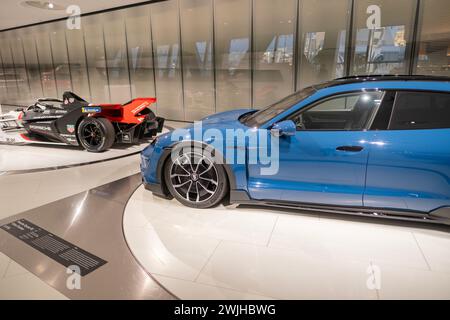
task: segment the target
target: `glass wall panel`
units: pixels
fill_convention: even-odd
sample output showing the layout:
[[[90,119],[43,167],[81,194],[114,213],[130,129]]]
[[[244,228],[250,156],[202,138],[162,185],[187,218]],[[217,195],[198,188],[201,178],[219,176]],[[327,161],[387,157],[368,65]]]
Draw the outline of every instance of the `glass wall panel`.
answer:
[[[8,95],[6,79],[5,74],[3,67],[2,56],[0,51],[0,104],[3,103],[8,102]],[[3,47],[3,37],[4,36],[0,35],[0,43]],[[0,108],[1,110],[1,106]]]
[[[10,42],[12,53],[13,63],[14,61],[15,72],[18,90],[18,94],[16,102],[19,104],[26,104],[30,99],[30,90],[27,73],[22,40],[19,35],[18,31],[12,31],[11,36]]]
[[[399,0],[395,1],[387,0],[355,0],[355,9],[353,42],[353,47],[352,51],[353,57],[351,73],[355,75],[372,74],[406,74],[408,71],[409,59],[416,4],[416,0]]]
[[[273,103],[293,92],[294,62],[293,55],[294,37],[296,25],[297,0],[284,0],[281,5],[279,1],[267,0],[258,0],[253,2],[254,40],[254,46],[253,103],[255,108],[259,108]]]
[[[67,29],[65,31],[66,35],[68,52],[68,58],[70,65],[70,69],[72,82],[73,92],[88,101],[92,101],[90,90],[90,81],[88,75],[88,71],[86,61],[86,52],[85,48],[84,39],[83,29],[75,29],[71,30]]]
[[[446,0],[428,0],[421,2],[422,6],[421,9],[422,13],[421,18],[421,22],[419,26],[419,37],[417,65],[415,71],[416,74],[426,74],[450,76],[450,1]]]
[[[130,76],[128,70],[128,55],[125,32],[125,20],[123,10],[108,13],[103,16],[106,53],[111,100],[113,103],[122,102],[126,102],[131,99]]]
[[[88,72],[91,94],[91,102],[96,103],[107,103],[111,101],[108,80],[108,72],[106,62],[106,57],[102,22],[102,16],[100,15],[82,17],[82,27],[84,32],[86,52]]]
[[[297,89],[299,89],[329,80],[344,76],[345,72],[346,39],[349,16],[349,7],[351,3],[349,0],[301,0],[299,8],[299,35]],[[330,13],[332,13],[332,19],[330,19]]]
[[[213,11],[212,0],[181,0],[180,5],[181,31],[184,93],[185,120],[197,120],[215,112],[214,80],[213,57],[212,35],[213,31]]]
[[[177,0],[170,0],[165,2],[156,3],[151,6],[151,18],[155,60],[156,94],[158,101],[158,115],[171,119],[185,120],[183,104],[181,75],[180,64],[179,25],[179,13]]]
[[[2,34],[1,40],[0,53],[2,61],[3,69],[3,76],[5,80],[5,85],[7,92],[7,96],[8,96],[7,100],[11,103],[16,103],[18,96],[18,92],[16,76],[16,72],[14,66],[14,62],[12,56],[11,43],[11,32],[6,32]]]
[[[55,71],[53,62],[52,55],[50,40],[50,31],[48,25],[42,25],[34,29],[34,32],[36,32],[36,41],[38,54],[38,58],[40,69],[40,74],[43,88],[43,92],[45,97],[58,97],[56,86]]]
[[[251,61],[250,57],[251,45],[251,16],[252,0],[215,0],[215,26],[216,96],[216,111],[218,112],[232,109],[245,108],[251,107]]]
[[[153,68],[153,57],[150,20],[150,6],[144,6],[127,10],[126,21],[126,30],[128,49],[129,68],[131,83],[132,98],[141,97],[155,97],[154,71]]]
[[[43,91],[40,70],[38,59],[37,50],[36,40],[33,33],[31,28],[25,28],[27,29],[20,30],[20,34],[24,50],[27,72],[27,76],[29,81],[30,89],[30,99],[29,103],[35,100],[44,96]]]
[[[56,23],[51,24],[51,28],[50,37],[53,60],[56,80],[56,84],[58,93],[58,97],[62,97],[63,93],[66,91],[72,91],[72,85],[71,78],[70,67],[68,59],[68,49],[65,35],[66,21],[62,22]]]

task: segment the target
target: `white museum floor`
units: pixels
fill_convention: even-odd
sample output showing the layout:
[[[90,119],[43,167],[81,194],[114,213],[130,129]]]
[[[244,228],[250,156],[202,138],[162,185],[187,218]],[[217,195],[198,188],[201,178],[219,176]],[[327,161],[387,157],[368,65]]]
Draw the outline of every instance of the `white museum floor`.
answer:
[[[184,207],[174,200],[169,201],[155,197],[141,186],[130,199],[124,213],[124,232],[131,251],[145,269],[171,293],[183,299],[256,299],[260,298],[301,299],[450,299],[450,230],[412,223],[373,220],[369,218],[343,217],[335,215],[319,215],[257,207],[220,207],[203,211]],[[379,290],[370,285],[375,275]]]

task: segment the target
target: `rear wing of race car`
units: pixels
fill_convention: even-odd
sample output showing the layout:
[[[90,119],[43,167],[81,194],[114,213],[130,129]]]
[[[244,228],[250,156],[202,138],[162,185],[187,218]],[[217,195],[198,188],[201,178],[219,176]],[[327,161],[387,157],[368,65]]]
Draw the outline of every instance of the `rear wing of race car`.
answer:
[[[150,113],[150,106],[156,102],[156,98],[136,98],[124,104],[101,104],[97,105],[91,104],[87,107],[82,108],[82,113],[94,113],[98,116],[103,116],[114,122],[132,124],[139,124],[145,119],[146,115]]]

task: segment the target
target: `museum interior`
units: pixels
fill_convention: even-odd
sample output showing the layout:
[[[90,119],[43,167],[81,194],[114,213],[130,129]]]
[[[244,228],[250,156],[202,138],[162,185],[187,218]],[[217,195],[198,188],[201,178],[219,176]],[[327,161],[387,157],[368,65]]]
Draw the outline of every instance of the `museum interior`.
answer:
[[[0,1],[0,299],[88,299],[275,300],[330,299],[450,299],[450,224],[413,211],[433,203],[450,219],[450,127],[444,125],[431,131],[429,141],[410,132],[413,141],[401,140],[405,150],[393,149],[378,140],[370,148],[383,146],[388,152],[378,158],[397,160],[386,173],[381,165],[367,165],[376,155],[355,152],[355,141],[345,155],[334,156],[335,149],[309,150],[325,143],[321,136],[304,136],[305,152],[313,152],[304,160],[293,149],[280,163],[280,187],[277,200],[296,198],[291,177],[314,176],[316,184],[297,189],[298,199],[334,200],[341,205],[378,203],[388,188],[392,205],[382,205],[386,213],[331,208],[252,201],[264,199],[272,186],[270,178],[260,178],[251,164],[216,165],[204,158],[188,173],[183,157],[169,161],[172,167],[154,160],[164,156],[164,144],[170,135],[202,121],[217,131],[205,141],[217,141],[216,135],[240,109],[251,113],[274,105],[270,120],[285,111],[289,97],[304,101],[322,90],[338,90],[340,77],[345,85],[358,86],[360,76],[406,77],[424,80],[424,90],[441,93],[432,100],[450,118],[450,1],[446,0],[102,0]],[[387,104],[390,87],[379,97],[373,84],[370,93],[356,99],[374,99],[375,110]],[[383,173],[392,185],[369,190],[370,174]],[[215,200],[222,188],[224,201],[204,209],[189,204]],[[346,94],[344,109],[327,113],[349,113],[358,103]],[[169,185],[161,179],[187,175],[177,170],[185,170],[190,181]],[[361,187],[346,191],[341,181],[361,181]],[[349,134],[371,134],[371,130],[344,127]],[[421,186],[407,192],[396,186],[412,184],[417,180]],[[425,146],[422,151],[406,149],[412,142]],[[397,200],[403,214],[389,212]],[[184,195],[169,196],[189,183]],[[281,153],[288,136],[279,136]],[[246,121],[239,118],[235,127],[241,128]],[[412,169],[420,159],[424,169]],[[389,130],[374,132],[377,139]],[[278,133],[287,132],[281,121]],[[177,141],[191,139],[182,135]]]

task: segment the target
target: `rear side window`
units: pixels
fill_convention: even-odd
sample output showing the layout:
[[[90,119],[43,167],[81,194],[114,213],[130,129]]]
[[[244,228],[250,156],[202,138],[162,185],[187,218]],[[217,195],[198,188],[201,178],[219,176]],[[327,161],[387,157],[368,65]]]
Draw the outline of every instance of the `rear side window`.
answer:
[[[450,94],[443,93],[417,92],[406,92],[402,91],[397,93],[397,95],[389,127],[390,130],[404,130],[427,129],[450,128]]]

